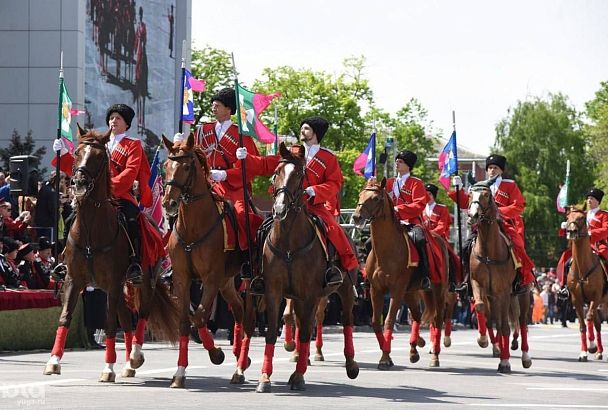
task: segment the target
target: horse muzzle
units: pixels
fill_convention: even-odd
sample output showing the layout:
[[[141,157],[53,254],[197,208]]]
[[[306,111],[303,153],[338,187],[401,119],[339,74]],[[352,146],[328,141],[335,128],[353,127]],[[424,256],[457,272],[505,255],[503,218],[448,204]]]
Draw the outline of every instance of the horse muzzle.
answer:
[[[165,201],[164,200],[162,205],[167,215],[171,217],[175,217],[177,215],[179,207],[179,203],[176,199],[169,198],[169,199]]]
[[[354,213],[352,217],[356,229],[363,229],[365,226],[368,220],[367,218],[363,218],[360,214],[356,213]]]

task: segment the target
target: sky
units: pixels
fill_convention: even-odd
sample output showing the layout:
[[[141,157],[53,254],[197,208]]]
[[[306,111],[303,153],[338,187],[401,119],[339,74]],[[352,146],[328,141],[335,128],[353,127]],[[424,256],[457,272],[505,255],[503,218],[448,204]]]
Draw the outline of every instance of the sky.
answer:
[[[520,101],[545,98],[551,93],[563,92],[578,110],[583,110],[585,102],[593,99],[601,81],[608,81],[608,1],[542,0],[479,1],[455,0],[252,0],[210,1],[192,0],[192,30],[193,48],[209,46],[234,53],[240,81],[247,85],[260,78],[263,69],[286,65],[296,68],[308,68],[337,74],[341,72],[344,58],[363,55],[366,59],[365,77],[369,80],[376,106],[393,114],[413,97],[420,101],[440,136],[447,139],[452,130],[452,111],[455,111],[458,144],[478,154],[488,154],[495,141],[495,125]]]

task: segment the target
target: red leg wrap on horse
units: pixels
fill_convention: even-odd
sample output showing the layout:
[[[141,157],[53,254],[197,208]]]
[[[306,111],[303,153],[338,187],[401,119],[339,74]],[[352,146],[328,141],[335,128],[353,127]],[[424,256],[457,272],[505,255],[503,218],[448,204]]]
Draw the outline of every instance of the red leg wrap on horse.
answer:
[[[179,339],[179,350],[177,366],[186,367],[188,366],[188,350],[189,336],[180,336]]]
[[[379,332],[375,332],[376,337],[379,344],[380,349],[383,351],[384,351],[384,345],[385,339],[384,341],[384,336],[381,332],[377,331]]]
[[[418,339],[420,335],[420,322],[418,321],[412,321],[411,332],[409,341],[410,345],[414,345],[417,344]]]
[[[134,343],[143,346],[144,342],[144,334],[147,323],[147,319],[139,319],[137,323],[135,334],[133,340]]]
[[[594,325],[592,321],[591,320],[587,320],[587,326],[588,340],[590,341],[594,341],[595,339]]]
[[[132,350],[133,337],[133,333],[131,332],[126,332],[125,330],[124,334],[125,344],[125,351],[126,361],[128,362],[130,359],[130,354]]]
[[[293,329],[292,325],[288,324],[285,324],[284,327],[284,339],[286,343],[294,342],[293,341]]]
[[[299,336],[300,332],[298,327],[296,325],[295,332],[295,347],[297,352],[301,351],[300,350],[300,338]]]
[[[262,369],[262,373],[266,373],[269,377],[272,375],[273,369],[273,360],[275,345],[273,344],[267,344],[265,345],[264,354],[264,359]]]
[[[306,370],[307,370],[308,360],[310,349],[310,342],[301,342],[300,345],[298,360],[296,367],[296,372],[301,374],[305,374]]]
[[[500,344],[500,348],[501,350],[500,355],[500,359],[503,360],[507,360],[510,358],[509,343],[509,335],[503,336],[501,334],[500,339],[501,339]]]
[[[393,337],[393,329],[385,329],[384,332],[384,345],[383,352],[390,353],[391,351],[391,345]]]
[[[346,358],[353,358],[355,354],[355,352],[353,340],[353,327],[349,325],[348,326],[344,326],[343,330],[344,338],[344,354]]]
[[[105,342],[106,343],[105,360],[106,363],[116,363],[116,355],[115,344],[116,340],[115,337],[106,337]]]
[[[479,312],[477,313],[478,325],[478,329],[480,334],[482,335],[486,335],[487,333],[487,331],[486,318],[484,314]]]
[[[201,338],[203,346],[206,350],[211,350],[215,347],[214,340],[211,334],[208,330],[207,326],[203,326],[203,327],[198,328],[199,337]]]
[[[239,356],[239,355],[241,351],[242,342],[243,338],[242,333],[243,328],[242,323],[235,323],[234,325],[233,338],[233,353],[238,360]]]
[[[323,325],[321,324],[317,324],[316,329],[316,337],[315,344],[316,348],[321,349],[323,345]]]
[[[56,336],[53,348],[52,347],[51,355],[58,356],[59,358],[63,357],[66,340],[69,330],[69,328],[64,326],[59,326],[56,332]]]
[[[433,331],[434,335],[433,340],[433,351],[435,354],[439,354],[441,350],[441,342],[440,344],[441,338],[441,329],[437,327],[433,327]]]
[[[245,335],[245,336],[242,340],[240,355],[238,358],[237,367],[243,370],[247,368],[248,366],[248,355],[250,344],[250,339],[249,337]]]
[[[528,326],[526,325],[522,325],[520,330],[521,334],[521,348],[522,352],[527,352],[529,351],[528,340]]]
[[[488,329],[488,333],[491,343],[493,344],[497,343],[497,339],[494,331],[493,327],[489,327]],[[500,343],[500,339],[498,342],[499,343]]]
[[[445,321],[445,330],[444,332],[445,336],[451,336],[452,328],[452,321],[449,319]]]
[[[603,348],[601,336],[601,332],[598,332],[597,335],[597,345],[598,351],[599,353],[603,353]]]
[[[580,333],[581,343],[581,351],[587,352],[586,351],[588,350],[587,343],[586,332],[582,332]]]
[[[431,324],[429,324],[429,334],[431,345],[434,345],[435,333],[434,331],[435,327]]]

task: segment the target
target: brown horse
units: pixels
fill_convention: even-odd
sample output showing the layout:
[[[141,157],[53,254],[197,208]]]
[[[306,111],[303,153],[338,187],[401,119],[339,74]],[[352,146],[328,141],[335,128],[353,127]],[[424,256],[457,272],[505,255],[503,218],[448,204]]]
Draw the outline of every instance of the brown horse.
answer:
[[[498,209],[489,187],[491,181],[482,181],[473,186],[470,193],[468,214],[469,218],[469,224],[478,224],[478,235],[471,252],[470,259],[470,275],[479,327],[478,344],[482,347],[488,346],[486,318],[490,318],[492,323],[496,324],[498,343],[500,350],[500,362],[497,370],[502,373],[509,373],[511,369],[509,361],[509,339],[510,335],[509,316],[509,310],[511,302],[511,286],[516,274],[516,270],[511,253],[511,249],[505,236],[501,233],[498,222]]]
[[[135,290],[134,298],[139,315],[136,332],[133,336],[129,313],[123,295],[126,271],[129,264],[130,244],[125,228],[119,221],[119,214],[111,196],[111,183],[108,152],[105,145],[109,139],[110,131],[102,135],[94,131],[85,131],[78,126],[79,144],[75,152],[73,184],[76,203],[75,218],[70,230],[62,259],[67,267],[67,275],[62,289],[64,293],[63,307],[51,357],[47,363],[44,374],[61,374],[60,364],[71,319],[81,291],[89,284],[105,290],[108,296],[107,306],[105,367],[100,378],[100,382],[114,382],[116,376],[113,368],[116,361],[115,340],[117,314],[125,334],[126,356],[128,363],[122,373],[123,377],[133,377],[136,370],[145,360],[141,351],[145,328],[149,318],[151,327],[158,329],[170,341],[177,341],[177,311],[165,287],[150,269],[145,269],[142,287]]]
[[[586,214],[582,209],[570,208],[567,213],[566,236],[571,245],[572,253],[572,263],[568,275],[568,286],[572,303],[575,309],[579,324],[581,343],[581,351],[579,355],[579,361],[587,361],[587,352],[596,354],[596,359],[601,360],[603,353],[603,346],[601,340],[601,319],[596,310],[600,305],[608,302],[608,298],[605,293],[606,283],[606,276],[598,255],[592,251],[586,220]],[[588,305],[587,314],[585,317],[584,304]],[[597,346],[595,340],[594,327],[597,332]],[[587,346],[587,333],[590,342]]]
[[[386,178],[379,184],[371,178],[361,193],[353,217],[356,224],[362,226],[366,221],[370,221],[372,244],[372,249],[366,261],[366,269],[371,287],[371,299],[373,310],[372,325],[382,352],[378,367],[381,370],[388,370],[394,365],[390,357],[392,335],[397,311],[404,300],[412,312],[413,318],[410,340],[410,362],[415,363],[420,359],[416,347],[422,347],[424,343],[419,335],[421,322],[429,322],[431,327],[432,354],[430,367],[439,367],[440,340],[444,317],[444,311],[447,288],[447,283],[432,284],[431,291],[420,294],[418,285],[410,286],[410,282],[420,282],[414,271],[408,267],[410,243],[404,232],[404,228],[393,211],[393,203],[385,189]],[[381,321],[384,303],[384,296],[388,291],[390,295],[389,311],[384,322],[384,333]],[[421,298],[424,302],[424,317],[417,313],[417,308]],[[447,261],[447,250],[443,246],[444,260]],[[447,264],[443,268],[447,270]]]
[[[278,310],[283,296],[292,299],[297,322],[296,337],[299,342],[298,360],[295,371],[288,380],[291,390],[305,390],[304,375],[307,369],[313,318],[317,306],[322,298],[335,291],[336,287],[324,287],[325,275],[327,267],[325,252],[304,202],[303,191],[306,164],[303,147],[299,145],[297,153],[293,153],[281,142],[280,149],[281,159],[273,177],[274,200],[273,211],[273,222],[269,233],[263,245],[261,273],[265,284],[264,300],[268,319],[268,325],[262,370],[256,392],[270,392],[271,388],[272,363],[277,336]],[[352,304],[350,309],[345,309],[343,320],[345,343],[346,368],[348,377],[352,379],[357,377],[359,369],[354,357]],[[345,303],[353,296],[346,291],[341,295]]]
[[[212,336],[207,328],[213,302],[219,291],[230,306],[235,319],[234,330],[233,353],[238,360],[243,346],[243,361],[238,361],[238,369],[244,370],[248,365],[248,355],[249,337],[243,343],[243,302],[236,290],[234,280],[243,262],[243,253],[239,250],[225,250],[224,231],[224,217],[229,205],[213,192],[209,180],[209,169],[204,151],[198,146],[194,146],[194,137],[192,132],[184,143],[174,144],[163,136],[163,142],[169,153],[168,160],[165,164],[166,180],[166,190],[163,201],[163,206],[168,215],[178,216],[167,246],[172,261],[174,294],[178,297],[180,311],[179,348],[178,366],[170,387],[183,388],[185,384],[185,371],[188,364],[188,346],[190,331],[190,285],[194,279],[201,279],[203,286],[202,299],[191,320],[197,328],[204,347],[209,352],[210,360],[215,364],[221,364],[224,360],[224,354],[220,348],[216,347]],[[243,384],[245,378],[241,377],[232,380]]]

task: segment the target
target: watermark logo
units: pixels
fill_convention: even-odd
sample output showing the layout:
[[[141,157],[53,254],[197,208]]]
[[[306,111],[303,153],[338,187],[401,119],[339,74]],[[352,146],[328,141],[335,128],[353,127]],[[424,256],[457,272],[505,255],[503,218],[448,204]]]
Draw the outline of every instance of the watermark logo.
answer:
[[[3,403],[9,401],[20,407],[27,407],[45,405],[46,393],[46,385],[15,385],[1,384],[0,382],[0,398]]]

